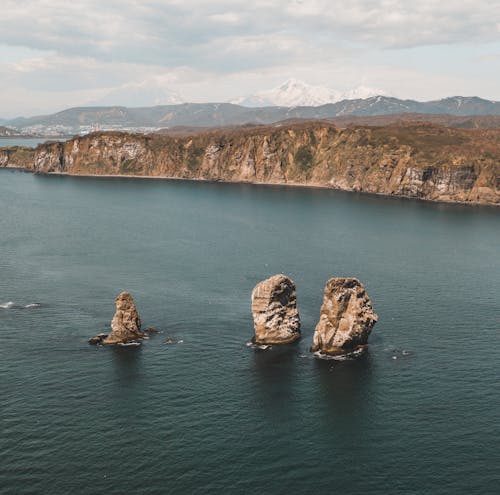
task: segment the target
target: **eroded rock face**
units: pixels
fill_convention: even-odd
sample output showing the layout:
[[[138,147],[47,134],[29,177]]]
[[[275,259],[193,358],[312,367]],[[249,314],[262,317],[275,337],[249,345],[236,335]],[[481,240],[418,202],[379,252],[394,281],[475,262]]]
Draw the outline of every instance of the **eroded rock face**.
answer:
[[[300,338],[300,320],[296,300],[296,290],[295,283],[289,278],[284,275],[278,274],[265,280],[256,285],[252,293],[252,309],[255,334],[252,341],[257,344],[281,344],[290,343]]]
[[[378,318],[373,310],[370,298],[367,294],[364,286],[357,278],[346,278],[340,277],[329,279],[325,287],[323,302],[320,313],[320,319],[315,330],[311,351],[334,355],[343,354],[354,351],[367,344],[369,334]]]
[[[0,150],[0,167],[22,167],[37,173],[61,173],[73,175],[132,175],[239,182],[316,185],[345,190],[442,201],[500,205],[500,184],[498,180],[500,165],[500,129],[456,129],[425,123],[401,123],[374,127],[356,126],[340,129],[333,124],[313,121],[280,126],[256,127],[189,132],[185,135],[131,134],[120,132],[101,132],[75,138],[63,143],[42,143],[34,150],[18,147]]]
[[[116,311],[111,323],[112,332],[107,337],[102,340],[102,344],[114,344],[123,343],[143,338],[144,335],[141,331],[141,321],[132,297],[129,292],[122,292],[115,301],[116,307]]]

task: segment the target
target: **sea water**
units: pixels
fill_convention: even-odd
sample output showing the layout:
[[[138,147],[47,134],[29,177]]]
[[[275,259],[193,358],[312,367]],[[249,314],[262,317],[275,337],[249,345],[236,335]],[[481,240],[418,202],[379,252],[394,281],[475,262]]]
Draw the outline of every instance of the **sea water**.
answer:
[[[500,485],[500,382],[500,212],[497,208],[437,204],[336,192],[330,190],[136,179],[105,179],[39,176],[0,170],[0,492],[7,494],[329,494],[494,494]],[[364,281],[378,317],[366,355],[344,360],[320,360],[309,352],[327,278],[334,276],[355,276]],[[253,333],[249,296],[256,282],[281,272],[296,281],[303,338],[295,345],[257,349],[247,345]],[[160,331],[138,347],[109,348],[90,346],[86,339],[109,329],[115,298],[123,289],[132,292],[144,325]]]

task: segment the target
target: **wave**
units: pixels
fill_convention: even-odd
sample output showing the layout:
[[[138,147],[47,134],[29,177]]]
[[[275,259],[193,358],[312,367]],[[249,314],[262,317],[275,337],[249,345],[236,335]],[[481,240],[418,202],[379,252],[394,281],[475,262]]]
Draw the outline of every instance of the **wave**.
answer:
[[[319,359],[327,360],[331,360],[342,361],[351,360],[363,355],[365,353],[365,349],[364,348],[360,349],[357,349],[353,351],[348,352],[344,354],[332,355],[325,354],[317,351],[312,354]]]
[[[313,353],[313,355],[317,358],[324,360],[329,360],[344,361],[350,358],[345,354],[339,355],[330,355],[322,353],[319,351]]]
[[[412,356],[413,356],[413,351],[408,350],[406,349],[402,349],[390,347],[391,348],[385,348],[384,351],[387,352],[391,353],[391,357],[394,361],[395,360],[403,358],[408,358]]]
[[[255,349],[266,350],[272,348],[272,345],[270,344],[256,344],[250,341],[246,343],[246,346]]]
[[[25,305],[19,305],[11,301],[10,301],[6,303],[0,303],[0,309],[32,309],[41,307],[41,303],[32,303]]]

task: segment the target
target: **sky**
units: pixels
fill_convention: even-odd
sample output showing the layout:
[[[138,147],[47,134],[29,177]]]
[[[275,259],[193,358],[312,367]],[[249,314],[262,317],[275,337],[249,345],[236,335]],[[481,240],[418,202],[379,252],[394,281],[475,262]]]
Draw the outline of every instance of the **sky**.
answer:
[[[117,99],[130,106],[158,103],[172,92],[173,97],[192,102],[227,101],[274,87],[290,78],[345,91],[361,85],[380,89],[393,96],[424,101],[457,95],[482,97],[500,101],[500,0],[295,0],[71,0],[2,0],[0,15],[0,118],[55,112],[68,107],[104,103]]]

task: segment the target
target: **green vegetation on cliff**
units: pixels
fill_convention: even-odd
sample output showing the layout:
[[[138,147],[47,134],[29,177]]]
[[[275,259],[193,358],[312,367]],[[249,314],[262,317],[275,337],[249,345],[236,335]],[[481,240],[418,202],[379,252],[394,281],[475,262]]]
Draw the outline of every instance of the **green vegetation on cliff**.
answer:
[[[306,145],[302,145],[295,154],[295,162],[299,167],[302,172],[306,172],[312,167],[313,163],[313,155],[310,148]]]

